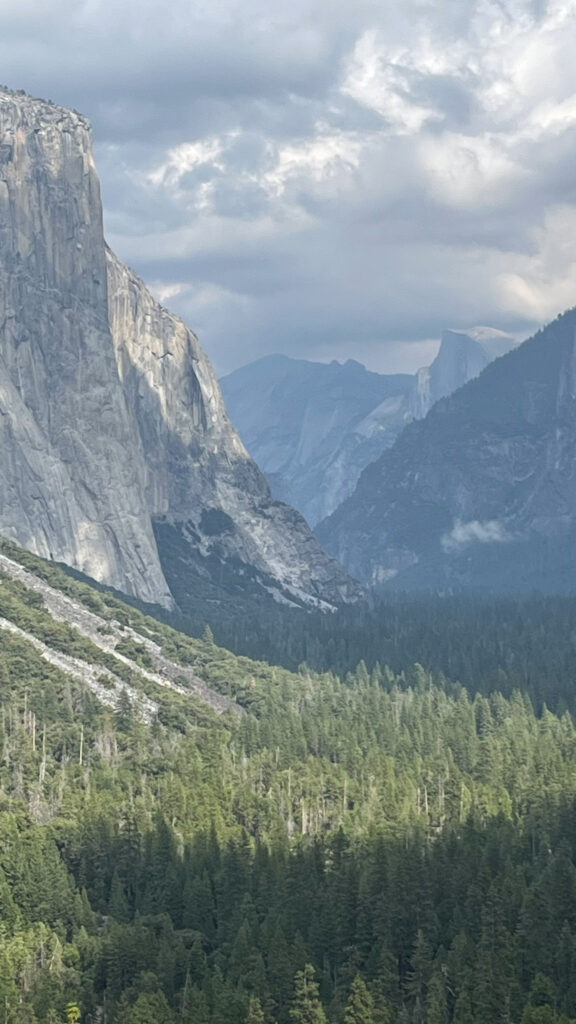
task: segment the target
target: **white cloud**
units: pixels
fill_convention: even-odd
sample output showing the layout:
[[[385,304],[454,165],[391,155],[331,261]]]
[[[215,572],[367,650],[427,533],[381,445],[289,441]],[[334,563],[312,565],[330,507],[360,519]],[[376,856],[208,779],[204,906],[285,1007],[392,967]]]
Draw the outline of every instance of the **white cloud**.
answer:
[[[318,185],[330,190],[333,185],[344,186],[349,182],[349,173],[358,167],[365,140],[358,134],[353,132],[329,133],[324,126],[318,126],[318,133],[313,139],[298,139],[288,144],[269,148],[271,168],[263,173],[259,182],[272,197],[280,197],[285,195],[291,182],[297,181],[305,188],[313,188]]]
[[[415,53],[407,48],[395,48],[389,52],[384,42],[385,34],[369,28],[360,38],[347,65],[341,88],[341,92],[379,114],[385,121],[389,130],[399,134],[417,134],[428,121],[438,119],[441,115],[431,106],[415,102],[410,95],[409,72],[414,69]],[[420,69],[442,74],[444,62],[439,54],[430,54],[427,68],[425,59],[419,63]]]
[[[488,520],[484,521],[474,520],[464,522],[457,519],[450,533],[443,535],[441,542],[443,550],[448,553],[457,553],[473,544],[498,544],[510,542],[514,539],[502,523],[497,520]]]
[[[544,217],[544,222],[538,230],[533,253],[518,260],[515,269],[504,270],[499,277],[499,283],[502,290],[502,304],[517,312],[528,311],[531,317],[542,324],[551,319],[559,312],[576,304],[576,206],[560,205],[551,208]]]
[[[219,170],[224,169],[219,161],[224,148],[224,141],[217,137],[213,137],[190,143],[183,143],[169,150],[164,161],[158,166],[146,174],[145,178],[151,185],[172,188],[177,187],[185,174],[202,166],[210,166]]]
[[[171,300],[182,294],[186,289],[186,285],[182,283],[168,283],[153,281],[148,283],[148,287],[152,293],[161,304],[165,305]]]

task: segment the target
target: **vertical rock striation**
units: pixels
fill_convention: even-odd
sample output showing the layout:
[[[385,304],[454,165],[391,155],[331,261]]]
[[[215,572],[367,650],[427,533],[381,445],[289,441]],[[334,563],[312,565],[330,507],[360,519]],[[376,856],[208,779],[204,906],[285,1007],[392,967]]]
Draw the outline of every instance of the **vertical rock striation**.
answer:
[[[93,162],[89,124],[81,116],[21,95],[0,91],[0,532],[41,555],[59,559],[129,594],[168,605],[171,601],[160,565],[145,499],[146,466],[117,372],[107,313],[107,279],[99,185]]]
[[[171,605],[171,589],[183,603],[200,576],[238,591],[270,591],[281,600],[330,604],[358,597],[362,590],[320,548],[302,519],[290,508],[272,500],[267,483],[243,447],[226,414],[215,375],[195,336],[154,300],[143,284],[105,248],[99,187],[92,156],[90,127],[82,115],[0,88],[0,532],[40,555],[62,560],[98,580],[147,601]]]
[[[302,517],[287,505],[272,499],[267,481],[245,449],[229,419],[215,374],[195,335],[182,322],[157,303],[141,281],[108,250],[109,314],[119,373],[132,417],[138,426],[147,465],[147,499],[166,576],[179,602],[186,605],[186,578],[199,576],[219,582],[232,591],[268,591],[280,600],[334,604],[359,596],[360,590],[320,548]]]

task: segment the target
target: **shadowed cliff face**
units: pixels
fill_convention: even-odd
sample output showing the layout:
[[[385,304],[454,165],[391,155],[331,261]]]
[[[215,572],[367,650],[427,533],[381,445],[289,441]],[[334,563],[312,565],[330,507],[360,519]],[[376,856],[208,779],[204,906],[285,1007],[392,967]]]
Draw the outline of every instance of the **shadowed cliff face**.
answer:
[[[0,532],[39,554],[64,561],[96,579],[150,602],[171,604],[166,572],[183,597],[199,575],[233,581],[238,589],[249,578],[252,590],[270,590],[282,599],[318,603],[354,599],[362,592],[337,564],[324,554],[299,515],[271,499],[267,484],[229,422],[212,369],[193,334],[154,300],[143,284],[107,250],[103,238],[99,185],[93,164],[89,126],[81,116],[19,94],[0,92]],[[171,552],[177,535],[178,558],[172,559],[163,552],[165,531],[169,531]],[[214,512],[225,515],[226,529],[215,530]]]
[[[364,472],[352,497],[318,529],[321,539],[357,577],[378,584],[390,583],[404,589],[476,586],[503,591],[542,590],[550,592],[574,590],[576,581],[576,310],[571,310],[514,351],[488,366],[478,378],[435,406],[424,420],[409,426],[390,450]]]

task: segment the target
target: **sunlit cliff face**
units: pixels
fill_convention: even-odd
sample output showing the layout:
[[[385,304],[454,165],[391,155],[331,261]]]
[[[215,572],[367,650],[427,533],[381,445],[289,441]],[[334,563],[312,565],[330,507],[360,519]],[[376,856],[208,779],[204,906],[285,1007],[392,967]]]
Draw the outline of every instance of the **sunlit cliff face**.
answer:
[[[227,415],[215,374],[194,333],[153,298],[141,280],[114,256],[104,243],[99,187],[92,160],[90,128],[84,118],[65,109],[0,88],[0,229],[3,235],[0,250],[0,532],[37,553],[64,562],[102,582],[147,601],[171,606],[175,572],[182,600],[201,578],[244,591],[249,581],[252,592],[281,594],[283,599],[323,605],[359,597],[361,590],[319,547],[303,519],[289,507],[273,502],[265,479],[245,450]],[[179,553],[169,562],[164,547]]]

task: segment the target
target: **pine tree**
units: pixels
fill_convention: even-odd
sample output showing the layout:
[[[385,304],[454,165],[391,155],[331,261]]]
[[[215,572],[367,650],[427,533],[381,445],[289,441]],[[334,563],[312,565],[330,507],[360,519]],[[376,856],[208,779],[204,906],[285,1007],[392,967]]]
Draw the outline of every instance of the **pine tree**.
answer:
[[[245,1024],[265,1024],[265,1018],[260,1000],[256,997],[252,996],[250,999],[246,1019]]]
[[[141,994],[123,1019],[122,1024],[174,1024],[174,1017],[165,997],[162,992]]]
[[[412,1014],[415,1024],[423,1024],[425,1017],[425,1010],[428,986],[432,971],[432,959],[429,944],[423,932],[419,930],[417,934],[416,943],[411,959],[412,969],[408,976],[406,984],[406,993],[412,1005]]]
[[[543,1006],[537,1007],[527,1006],[523,1012],[521,1024],[561,1024],[561,1020],[551,1006]],[[567,1021],[567,1017],[562,1019]]]
[[[326,1024],[326,1016],[319,999],[318,986],[315,980],[315,971],[312,965],[306,964],[303,970],[298,972],[295,977],[294,988],[293,1006],[290,1010],[290,1017],[294,1024]]]
[[[477,1024],[508,1024],[510,1016],[509,1009],[511,987],[511,951],[513,947],[511,936],[507,933],[503,921],[502,897],[493,885],[488,895],[486,904],[482,912],[482,931],[479,943],[476,964],[476,979],[475,1000]]]
[[[181,1008],[179,1019],[180,1024],[207,1024],[210,1017],[206,997],[203,991],[191,984],[189,976],[187,974],[184,990],[182,994]]]
[[[356,975],[352,984],[349,998],[346,1007],[344,1015],[344,1024],[374,1024],[374,1001],[363,980],[360,975]]]
[[[128,922],[130,918],[130,911],[123,883],[116,869],[112,877],[109,904],[109,913],[111,917],[120,922]]]
[[[474,1019],[469,992],[464,988],[457,997],[454,1009],[453,1024],[474,1024]]]
[[[426,1007],[426,1016],[427,1024],[448,1024],[449,1018],[448,1013],[445,984],[441,975],[435,973],[432,977],[428,989]]]
[[[207,645],[214,646],[214,636],[213,631],[209,624],[207,624],[204,629],[202,637],[203,640]]]
[[[126,688],[123,687],[118,697],[115,713],[116,726],[119,731],[127,733],[131,730],[134,722],[132,703]]]

